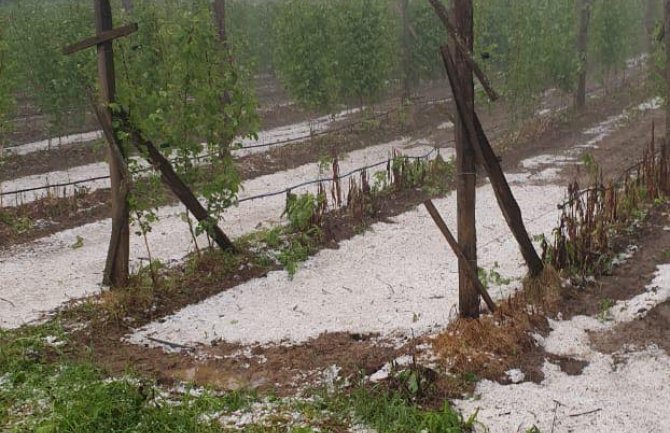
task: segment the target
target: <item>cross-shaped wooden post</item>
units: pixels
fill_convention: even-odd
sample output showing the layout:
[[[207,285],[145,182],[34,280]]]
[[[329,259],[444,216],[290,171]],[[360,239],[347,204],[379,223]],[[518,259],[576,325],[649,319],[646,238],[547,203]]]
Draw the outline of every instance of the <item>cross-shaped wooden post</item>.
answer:
[[[129,243],[128,177],[125,152],[114,126],[120,124],[123,130],[131,135],[133,144],[161,174],[162,180],[205,228],[207,232],[222,249],[229,252],[237,251],[229,237],[223,232],[198,199],[176,172],[167,158],[161,154],[157,146],[133,125],[127,112],[122,109],[113,114],[110,105],[115,102],[115,76],[112,40],[129,35],[138,30],[137,24],[131,24],[114,29],[112,25],[112,12],[109,0],[94,0],[97,35],[65,48],[64,53],[70,54],[96,46],[98,51],[98,69],[102,107],[97,107],[96,112],[105,136],[109,144],[109,159],[112,195],[112,232],[104,274],[103,283],[115,287],[123,287],[128,283]],[[223,26],[225,6],[222,1],[220,8],[221,14],[219,22]],[[225,35],[225,29],[220,29],[221,35]]]
[[[65,48],[64,52],[69,55],[88,48],[97,47],[98,59],[98,69],[101,107],[97,111],[100,122],[108,142],[108,157],[110,169],[110,173],[112,204],[112,232],[103,279],[103,283],[112,287],[123,287],[127,285],[129,272],[129,219],[128,196],[128,180],[126,176],[126,155],[123,147],[117,137],[113,127],[113,115],[110,105],[115,102],[116,95],[115,74],[112,40],[134,33],[138,28],[137,24],[132,24],[114,29],[113,25],[111,4],[109,0],[94,0],[94,4],[96,23],[96,36],[84,40]]]

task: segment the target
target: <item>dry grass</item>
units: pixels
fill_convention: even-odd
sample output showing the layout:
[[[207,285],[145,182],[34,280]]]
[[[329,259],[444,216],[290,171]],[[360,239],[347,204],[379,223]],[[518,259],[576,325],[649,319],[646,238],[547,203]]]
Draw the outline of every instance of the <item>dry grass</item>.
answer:
[[[523,288],[526,301],[533,306],[547,314],[555,312],[558,305],[564,297],[564,290],[560,274],[551,265],[546,265],[542,273],[537,277],[533,277],[527,276],[523,281]]]
[[[451,373],[459,375],[475,375],[479,378],[498,380],[504,377],[506,371],[519,367],[528,362],[528,354],[539,352],[532,333],[547,334],[549,327],[545,314],[544,305],[556,305],[547,299],[540,304],[533,301],[530,296],[523,293],[518,293],[513,297],[501,303],[495,315],[484,316],[478,319],[460,319],[450,324],[446,332],[433,339],[433,347],[438,356],[442,359]],[[560,286],[560,280],[554,270],[548,270],[541,277],[525,284],[533,292],[533,296],[537,296],[541,293],[561,293],[555,288]],[[541,286],[547,284],[546,288]]]

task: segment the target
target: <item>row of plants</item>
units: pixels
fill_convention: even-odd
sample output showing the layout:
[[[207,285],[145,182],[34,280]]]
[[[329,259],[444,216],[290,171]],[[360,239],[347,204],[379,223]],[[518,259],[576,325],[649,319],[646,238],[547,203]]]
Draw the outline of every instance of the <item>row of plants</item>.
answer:
[[[423,80],[431,80],[444,76],[438,48],[446,39],[446,33],[428,2],[424,0],[393,1],[360,0],[348,2],[280,0],[276,2],[236,2],[233,7],[237,15],[251,15],[264,24],[262,40],[256,35],[242,39],[231,38],[234,45],[240,45],[241,57],[250,61],[260,60],[264,72],[273,72],[280,78],[292,97],[307,106],[322,108],[359,99],[369,102],[399,88],[399,82],[406,76],[413,87]],[[569,92],[575,87],[580,64],[577,48],[577,30],[582,1],[557,2],[549,0],[533,1],[475,0],[475,56],[496,80],[496,86],[516,105],[528,106],[544,90],[555,87]],[[590,70],[595,77],[604,80],[626,67],[626,60],[648,49],[645,15],[648,8],[656,10],[661,2],[657,0],[594,0],[590,5],[589,50]],[[409,44],[410,56],[403,56],[404,44]],[[238,25],[233,17],[231,27]]]
[[[415,87],[423,80],[432,80],[444,76],[437,48],[446,40],[446,34],[428,2],[424,0],[299,1],[295,0],[259,1],[233,0],[227,2],[227,32],[238,66],[235,74],[222,74],[212,86],[235,86],[234,78],[249,77],[257,73],[277,75],[293,99],[308,107],[321,109],[344,103],[372,102],[399,88],[402,80]],[[564,2],[523,0],[512,2],[505,0],[475,0],[475,55],[503,93],[518,107],[528,106],[542,91],[554,87],[570,91],[575,85],[580,64],[576,47],[577,29],[581,0]],[[3,38],[6,53],[19,70],[14,93],[29,95],[50,118],[55,133],[72,128],[83,122],[82,114],[88,110],[84,88],[92,85],[93,53],[71,57],[61,55],[62,46],[93,34],[93,18],[90,3],[82,0],[60,0],[47,3],[29,0],[0,6],[6,22]],[[197,56],[206,57],[206,66],[219,71],[227,56],[213,50],[209,2],[199,1],[164,0],[157,2],[136,1],[132,13],[116,15],[140,23],[140,33],[117,42],[126,48],[118,62],[129,68],[124,81],[141,90],[147,85],[150,93],[167,78],[174,81],[186,77],[199,84],[206,68]],[[593,0],[589,33],[589,56],[592,72],[602,80],[625,67],[626,60],[649,48],[646,15],[655,16],[661,0]],[[165,109],[166,99],[136,91],[134,100],[147,99],[142,118],[157,104]],[[165,63],[188,66],[181,78],[166,72],[148,73]],[[211,112],[213,100],[199,105]],[[121,3],[116,1],[114,10],[122,11]],[[178,128],[163,120],[173,130]],[[199,117],[204,113],[188,113]]]
[[[14,91],[15,67],[14,62],[10,54],[10,48],[7,36],[7,28],[9,20],[8,16],[0,9],[0,168],[2,163],[2,153],[1,149],[5,146],[6,137],[9,130],[10,124],[9,120],[14,108]]]
[[[569,91],[574,90],[581,64],[577,50],[578,24],[582,8],[588,3],[579,0],[566,2],[521,0],[512,2],[501,0],[478,0],[476,4],[475,30],[477,51],[487,59],[484,63],[491,74],[496,76],[505,95],[519,106],[527,106],[546,89],[553,88]],[[655,0],[608,0],[593,0],[586,6],[590,11],[588,34],[588,70],[602,83],[614,73],[624,70],[628,59],[638,56],[648,48],[644,16],[646,9],[661,4]]]
[[[622,236],[632,233],[638,224],[643,221],[650,206],[666,203],[667,199],[670,195],[670,147],[665,145],[658,149],[653,138],[644,152],[642,161],[628,169],[619,179],[605,182],[598,167],[594,164],[592,185],[582,190],[576,182],[569,185],[567,201],[563,205],[558,227],[554,230],[551,239],[543,239],[543,259],[557,270],[565,271],[572,276],[584,278],[595,275],[611,273]]]
[[[237,241],[240,250],[244,253],[239,257],[199,247],[197,239],[199,234],[184,214],[185,222],[189,224],[196,247],[196,252],[191,258],[194,262],[185,268],[194,270],[193,276],[197,276],[203,256],[214,257],[214,262],[221,260],[224,276],[230,269],[234,271],[239,268],[240,261],[251,260],[254,266],[267,271],[278,266],[286,270],[290,278],[296,273],[299,265],[326,244],[338,239],[331,239],[323,232],[328,222],[341,219],[357,227],[354,231],[365,229],[366,222],[375,216],[384,202],[393,199],[393,195],[404,191],[421,190],[428,198],[444,193],[453,178],[453,162],[443,160],[439,155],[434,159],[414,158],[410,159],[400,154],[396,154],[386,164],[385,168],[370,175],[366,168],[345,178],[341,177],[337,159],[328,164],[333,171],[331,179],[319,182],[316,186],[317,193],[306,192],[299,194],[288,191],[286,195],[286,204],[282,216],[288,224],[270,229],[251,232]],[[148,266],[139,272],[138,279],[140,287],[136,287],[140,293],[148,288],[152,290],[162,285],[161,281],[171,281],[175,274],[160,264],[150,261]],[[210,270],[209,274],[218,278],[223,276]],[[150,245],[146,244],[148,256],[151,257]],[[144,231],[138,231],[137,235],[146,235]],[[212,260],[205,259],[208,267]],[[228,266],[231,259],[234,265]],[[250,256],[243,252],[252,252]]]
[[[208,161],[214,174],[201,189],[211,215],[216,219],[236,200],[240,182],[229,151],[236,146],[235,137],[254,135],[258,122],[255,110],[255,100],[244,74],[230,58],[218,36],[209,1],[166,0],[157,2],[135,2],[132,15],[117,13],[115,25],[130,21],[139,23],[139,32],[114,41],[115,53],[117,99],[112,109],[127,116],[128,122],[148,139],[160,145],[164,155],[172,160],[177,171],[188,183],[198,176],[194,161],[201,154],[218,155]],[[69,56],[63,55],[63,47],[94,34],[94,17],[91,2],[83,0],[61,0],[54,2],[27,1],[4,6],[3,11],[9,15],[9,25],[6,29],[8,52],[21,72],[17,84],[21,94],[28,95],[51,120],[51,124],[68,131],[93,111],[98,99],[96,54],[94,48]],[[135,215],[150,222],[153,217],[141,193],[134,193],[130,201]],[[132,147],[129,134],[120,133],[120,138],[128,153]],[[139,172],[130,162],[129,173],[137,173],[134,184],[143,184]],[[115,3],[115,10],[121,10],[121,6]]]

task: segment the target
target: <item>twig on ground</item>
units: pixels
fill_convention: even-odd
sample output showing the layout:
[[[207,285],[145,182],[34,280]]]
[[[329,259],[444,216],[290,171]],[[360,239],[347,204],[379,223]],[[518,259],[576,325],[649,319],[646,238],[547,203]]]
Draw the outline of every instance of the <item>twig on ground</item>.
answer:
[[[555,400],[554,399],[555,404],[554,413],[552,424],[551,433],[554,433],[557,419],[557,413],[558,407],[562,405],[559,401]]]
[[[593,410],[581,413],[573,414],[568,415],[571,417],[576,417],[588,415],[596,413],[602,411],[602,408],[598,408]]]
[[[151,337],[147,337],[147,339],[153,342],[170,347],[174,349],[183,349],[192,352],[196,350],[196,349],[190,346],[188,346],[159,339]]]
[[[15,308],[16,306],[13,302],[4,298],[1,298],[0,296],[0,300],[5,302],[9,304],[13,307]]]

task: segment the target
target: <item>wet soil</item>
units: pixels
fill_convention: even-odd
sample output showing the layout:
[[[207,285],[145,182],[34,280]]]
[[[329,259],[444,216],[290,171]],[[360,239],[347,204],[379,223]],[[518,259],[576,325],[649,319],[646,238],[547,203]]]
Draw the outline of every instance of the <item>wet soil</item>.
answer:
[[[595,333],[590,335],[591,341],[594,348],[603,353],[612,354],[619,352],[625,352],[643,349],[651,346],[655,346],[670,354],[670,301],[657,306],[647,313],[645,317],[632,322],[618,325],[612,330],[602,333]]]

